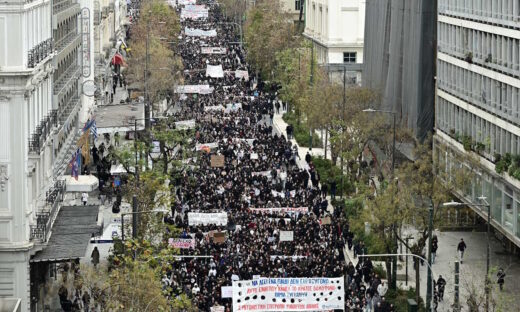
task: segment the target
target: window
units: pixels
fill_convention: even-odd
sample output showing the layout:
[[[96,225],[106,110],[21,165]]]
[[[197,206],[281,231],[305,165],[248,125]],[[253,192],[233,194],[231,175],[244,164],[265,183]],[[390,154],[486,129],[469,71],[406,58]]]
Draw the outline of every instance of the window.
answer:
[[[300,11],[302,4],[303,4],[301,0],[295,0],[295,10]]]
[[[356,63],[356,59],[357,53],[355,52],[344,52],[343,55],[343,62],[346,63]]]

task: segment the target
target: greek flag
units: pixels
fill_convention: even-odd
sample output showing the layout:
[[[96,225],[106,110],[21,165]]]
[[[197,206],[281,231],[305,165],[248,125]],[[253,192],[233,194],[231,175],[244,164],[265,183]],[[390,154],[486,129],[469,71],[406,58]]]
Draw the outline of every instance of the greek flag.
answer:
[[[97,132],[97,128],[95,120],[94,120],[90,128],[90,133],[93,135],[94,139],[95,140],[96,140],[98,136]]]

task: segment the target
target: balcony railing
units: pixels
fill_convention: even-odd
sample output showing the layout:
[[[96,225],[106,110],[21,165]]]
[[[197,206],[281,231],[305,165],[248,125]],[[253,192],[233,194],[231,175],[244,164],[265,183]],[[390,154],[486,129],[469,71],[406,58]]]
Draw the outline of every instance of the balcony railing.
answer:
[[[60,124],[65,124],[65,122],[79,102],[79,97],[75,96],[73,97],[72,97],[64,107],[60,109],[58,116],[60,117],[58,117]]]
[[[59,95],[62,91],[66,85],[68,85],[73,78],[79,77],[80,73],[80,67],[77,63],[73,63],[68,66],[68,67],[59,77],[55,82],[54,91],[54,95]]]
[[[72,0],[56,0],[54,1],[53,10],[53,14],[55,14],[65,10],[71,7],[76,4],[76,2]]]
[[[30,240],[39,240],[43,242],[46,242],[49,232],[51,228],[51,223],[56,214],[58,210],[59,205],[63,200],[65,189],[65,181],[58,181],[46,192],[46,210],[36,213],[36,224],[30,226]]]
[[[42,120],[36,128],[36,130],[31,136],[29,143],[29,152],[39,154],[41,149],[43,146],[47,138],[51,132],[53,127],[57,125],[58,117],[57,110],[51,110],[49,114]]]
[[[70,30],[68,34],[59,40],[55,42],[54,47],[57,53],[61,52],[64,48],[76,39],[76,38],[81,35],[78,33],[76,28],[74,28]]]
[[[49,55],[52,53],[53,49],[53,42],[50,38],[44,41],[43,41],[28,51],[28,63],[27,67],[32,68],[36,67],[39,63]]]

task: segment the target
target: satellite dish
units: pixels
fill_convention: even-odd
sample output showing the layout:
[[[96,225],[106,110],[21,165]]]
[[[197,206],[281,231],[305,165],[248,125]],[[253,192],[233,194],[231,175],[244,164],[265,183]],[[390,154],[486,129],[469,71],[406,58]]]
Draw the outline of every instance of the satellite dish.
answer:
[[[94,96],[95,92],[96,92],[97,88],[94,82],[94,80],[87,80],[83,82],[82,87],[82,91],[83,95],[90,97]]]

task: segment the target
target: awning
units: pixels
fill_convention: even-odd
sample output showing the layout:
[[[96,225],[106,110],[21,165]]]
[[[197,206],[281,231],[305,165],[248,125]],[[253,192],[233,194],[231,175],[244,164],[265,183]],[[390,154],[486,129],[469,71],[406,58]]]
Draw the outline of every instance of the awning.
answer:
[[[99,206],[63,206],[60,210],[52,227],[51,236],[46,247],[32,258],[30,262],[59,262],[72,260],[84,257],[89,241],[93,234],[98,232],[99,228],[97,222]]]
[[[66,184],[66,192],[90,192],[95,190],[99,186],[99,182],[98,178],[92,175],[79,175],[77,181],[73,176],[68,176],[64,177]]]

